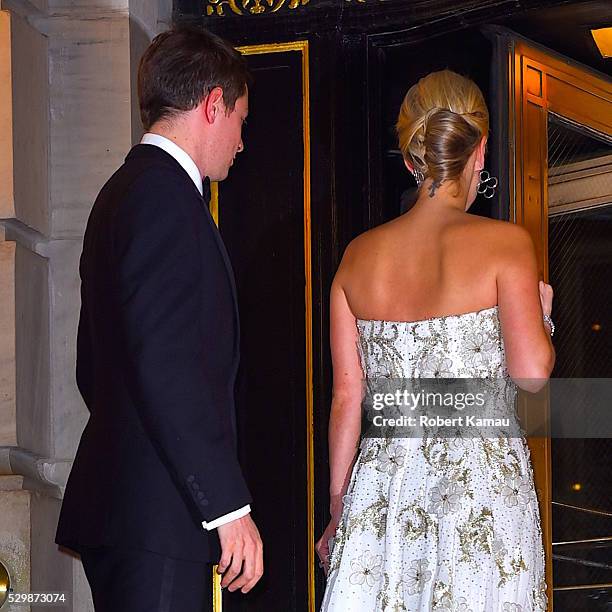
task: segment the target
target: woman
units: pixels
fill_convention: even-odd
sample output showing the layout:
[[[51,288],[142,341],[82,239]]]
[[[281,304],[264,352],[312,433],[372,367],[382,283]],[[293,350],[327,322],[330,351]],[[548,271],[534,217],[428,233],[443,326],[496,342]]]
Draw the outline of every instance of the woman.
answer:
[[[452,439],[439,437],[363,438],[355,461],[361,426],[362,381],[382,375],[389,379],[448,377],[500,380],[536,391],[548,379],[554,363],[551,329],[552,288],[539,281],[534,246],[526,230],[517,225],[465,214],[476,197],[484,164],[489,115],[480,89],[470,80],[447,70],[429,74],[408,91],[401,108],[396,128],[405,163],[420,184],[418,200],[409,212],[356,238],[346,250],[331,288],[331,345],[334,374],[334,390],[329,429],[331,520],[316,548],[328,578],[322,611],[399,611],[525,612],[546,609],[544,557],[539,515],[528,448],[523,437]],[[335,541],[330,555],[329,540]]]

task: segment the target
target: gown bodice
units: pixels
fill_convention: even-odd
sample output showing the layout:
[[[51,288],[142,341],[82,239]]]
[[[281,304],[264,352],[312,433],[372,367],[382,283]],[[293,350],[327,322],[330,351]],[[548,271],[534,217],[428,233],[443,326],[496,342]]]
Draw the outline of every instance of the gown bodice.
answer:
[[[357,319],[361,364],[366,378],[388,377],[393,378],[498,378],[507,376],[504,346],[498,314],[498,306],[461,314],[436,317],[412,322]]]

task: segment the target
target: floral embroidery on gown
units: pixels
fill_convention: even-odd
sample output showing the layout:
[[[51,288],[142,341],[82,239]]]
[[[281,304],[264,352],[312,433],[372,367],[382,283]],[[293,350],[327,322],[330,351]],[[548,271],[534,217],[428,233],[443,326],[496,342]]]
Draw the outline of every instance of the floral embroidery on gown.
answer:
[[[330,569],[321,612],[545,612],[547,605],[543,548],[539,514],[528,447],[523,437],[438,438],[425,436],[408,438],[363,438],[347,491],[330,558]],[[361,363],[366,377],[414,378],[439,377],[505,379],[514,388],[507,373],[497,306],[479,311],[412,322],[357,320]]]

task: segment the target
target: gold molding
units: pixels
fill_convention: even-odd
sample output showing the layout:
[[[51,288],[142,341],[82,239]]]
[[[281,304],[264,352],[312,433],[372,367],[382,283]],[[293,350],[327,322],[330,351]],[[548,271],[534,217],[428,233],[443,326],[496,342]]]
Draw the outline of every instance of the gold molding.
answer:
[[[292,51],[297,51],[303,53],[302,62],[302,78],[309,77],[308,58],[308,41],[304,40],[302,41],[296,41],[277,43],[271,43],[256,45],[239,46],[235,48],[245,55],[257,55],[269,53],[276,53]],[[302,89],[303,99],[303,112],[309,112],[309,98],[305,97],[309,95],[309,84],[307,80],[303,85]],[[310,138],[309,133],[309,125],[304,124],[304,153],[309,155]]]
[[[293,10],[300,8],[308,4],[311,0],[212,0],[207,0],[206,11],[207,16],[225,16],[226,14],[224,10],[226,6],[233,14],[241,16],[248,15],[258,15],[277,12],[286,6],[288,9]]]
[[[212,597],[213,599],[212,604],[214,612],[221,612],[222,608],[222,593],[221,584],[222,576],[217,573],[217,569],[218,565],[212,565]]]
[[[312,320],[312,273],[311,250],[311,200],[310,177],[310,104],[309,67],[309,44],[306,39],[291,42],[241,46],[236,48],[245,55],[258,55],[270,53],[301,52],[302,86],[303,148],[304,152],[303,182],[304,238],[305,296],[306,386],[306,452],[308,493],[307,498],[308,580],[308,612],[315,612],[315,583],[314,482],[313,370]],[[222,599],[220,581],[213,577],[213,612],[222,612]],[[218,225],[219,205],[218,184],[212,182],[210,210]],[[288,8],[295,8],[301,3],[296,0],[292,0]],[[274,0],[265,0],[269,6],[275,5]],[[278,9],[285,3],[277,0]],[[307,4],[308,0],[302,0],[301,4]],[[215,0],[209,0],[213,5]]]
[[[209,208],[211,214],[217,226],[219,226],[218,203],[218,182],[211,182],[210,185],[210,191],[211,189]]]
[[[209,18],[213,16],[222,17],[227,15],[224,9],[228,8],[231,14],[241,16],[257,15],[273,13],[277,12],[285,8],[292,10],[299,9],[309,4],[311,0],[206,0],[206,14]],[[354,0],[354,4],[366,4],[367,0]],[[353,0],[345,0],[343,1],[350,4]]]

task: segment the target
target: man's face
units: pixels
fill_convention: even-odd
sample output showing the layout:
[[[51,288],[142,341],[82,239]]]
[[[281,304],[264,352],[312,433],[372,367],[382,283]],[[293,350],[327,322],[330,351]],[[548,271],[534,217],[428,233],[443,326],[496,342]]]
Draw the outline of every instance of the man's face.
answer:
[[[215,141],[215,151],[213,152],[214,162],[214,168],[211,168],[210,179],[214,181],[220,181],[226,178],[237,153],[243,151],[244,147],[242,140],[242,127],[248,114],[248,90],[244,95],[237,99],[233,110],[228,115],[224,106],[222,103],[222,111],[217,118],[219,122],[216,130]]]

